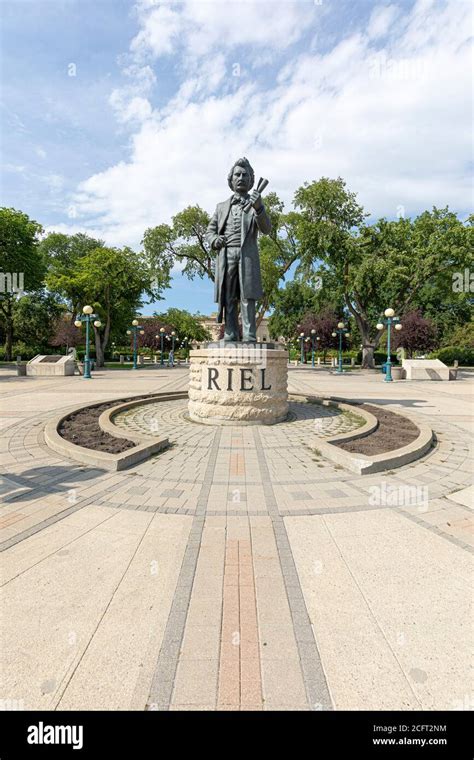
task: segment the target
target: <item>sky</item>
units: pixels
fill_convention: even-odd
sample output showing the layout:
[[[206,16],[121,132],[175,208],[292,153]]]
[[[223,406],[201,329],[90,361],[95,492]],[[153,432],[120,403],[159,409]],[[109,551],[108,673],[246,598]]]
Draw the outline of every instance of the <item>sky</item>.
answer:
[[[295,190],[306,181],[342,176],[372,219],[412,217],[426,209],[448,206],[464,218],[472,211],[472,5],[470,0],[298,0],[289,3],[272,0],[187,0],[179,3],[159,0],[1,0],[1,205],[23,210],[50,231],[86,232],[114,246],[128,245],[139,251],[145,229],[165,222],[186,206],[198,204],[209,212],[230,194],[225,177],[236,158],[246,155],[290,211]],[[210,282],[188,280],[177,270],[163,302],[143,307],[145,315],[172,306],[208,314],[215,310]]]

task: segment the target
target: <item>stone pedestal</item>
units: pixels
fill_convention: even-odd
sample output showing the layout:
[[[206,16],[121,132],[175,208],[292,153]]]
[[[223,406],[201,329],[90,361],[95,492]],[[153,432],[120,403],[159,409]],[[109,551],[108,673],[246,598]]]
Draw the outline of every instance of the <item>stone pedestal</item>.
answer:
[[[427,380],[450,381],[450,376],[449,367],[439,360],[425,360],[419,359],[411,360],[403,359],[402,364],[406,379],[409,380]]]
[[[210,344],[190,353],[189,416],[195,421],[207,424],[273,424],[285,420],[288,412],[287,372],[288,355],[286,350],[276,344],[261,343],[251,344],[222,342]]]
[[[72,355],[62,356],[64,355],[37,355],[27,363],[26,375],[31,376],[70,376],[74,375],[75,365]]]

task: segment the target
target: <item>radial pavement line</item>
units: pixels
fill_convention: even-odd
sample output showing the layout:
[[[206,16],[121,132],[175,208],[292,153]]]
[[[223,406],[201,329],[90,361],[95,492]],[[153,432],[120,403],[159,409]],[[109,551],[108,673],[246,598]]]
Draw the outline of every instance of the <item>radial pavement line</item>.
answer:
[[[297,571],[283,518],[279,513],[268,467],[258,428],[254,426],[252,429],[263,488],[265,502],[271,519],[283,577],[292,618],[296,642],[300,659],[309,707],[313,710],[332,710],[333,706],[329,691],[320,656],[307,610]]]
[[[206,510],[218,454],[222,428],[216,428],[215,434],[198,500],[173,599],[149,693],[147,709],[165,711],[170,707],[180,650],[181,648],[201,543]]]

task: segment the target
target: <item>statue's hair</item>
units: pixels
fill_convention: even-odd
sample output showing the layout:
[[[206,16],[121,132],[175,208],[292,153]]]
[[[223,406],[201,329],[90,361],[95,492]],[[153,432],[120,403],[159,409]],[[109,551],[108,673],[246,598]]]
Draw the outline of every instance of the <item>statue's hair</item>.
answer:
[[[240,166],[246,169],[250,176],[250,185],[249,190],[253,187],[255,179],[254,171],[247,158],[244,157],[237,160],[233,165],[228,175],[227,179],[229,187],[233,190],[232,183],[233,171],[236,166]]]

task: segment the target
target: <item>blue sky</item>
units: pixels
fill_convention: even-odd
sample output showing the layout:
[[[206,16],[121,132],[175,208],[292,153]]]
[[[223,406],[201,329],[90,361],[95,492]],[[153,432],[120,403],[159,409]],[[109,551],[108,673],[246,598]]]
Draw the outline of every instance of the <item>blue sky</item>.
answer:
[[[464,217],[472,207],[470,184],[472,167],[470,51],[471,5],[463,0],[402,0],[390,3],[367,0],[302,0],[278,3],[271,0],[187,0],[181,3],[153,1],[3,0],[2,5],[2,204],[22,209],[50,230],[86,231],[112,244],[138,247],[145,228],[167,221],[180,209],[197,203],[212,213],[215,203],[229,195],[225,178],[233,159],[245,154],[289,207],[296,187],[321,176],[343,177],[373,217],[411,216],[433,205],[448,205]],[[160,308],[171,305],[209,313],[214,309],[210,284],[200,280],[191,283],[177,272]]]

